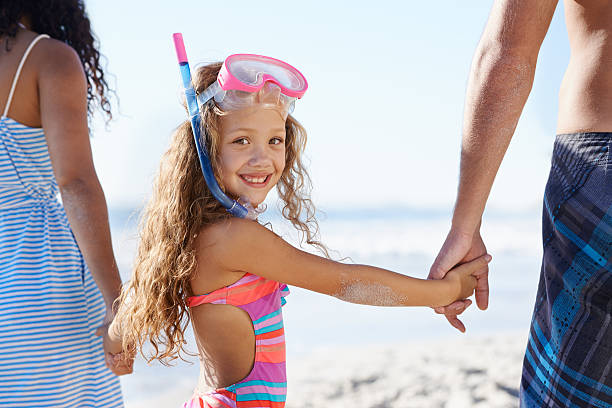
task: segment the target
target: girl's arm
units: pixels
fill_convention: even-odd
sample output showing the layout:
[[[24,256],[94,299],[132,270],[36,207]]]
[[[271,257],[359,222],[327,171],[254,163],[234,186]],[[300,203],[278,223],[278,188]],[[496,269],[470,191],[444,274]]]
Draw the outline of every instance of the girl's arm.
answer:
[[[214,263],[219,269],[231,272],[248,272],[269,279],[336,297],[349,302],[363,304],[381,306],[439,306],[446,305],[457,299],[469,297],[473,292],[477,280],[471,274],[486,265],[490,257],[487,255],[453,269],[445,280],[427,280],[410,277],[374,266],[345,264],[317,256],[295,248],[274,233],[255,222],[234,218],[212,226],[206,229],[198,247],[198,257]]]

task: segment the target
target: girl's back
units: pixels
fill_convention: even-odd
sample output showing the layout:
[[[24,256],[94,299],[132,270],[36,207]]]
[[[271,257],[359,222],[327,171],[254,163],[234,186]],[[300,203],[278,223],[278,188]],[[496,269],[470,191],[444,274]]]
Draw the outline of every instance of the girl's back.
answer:
[[[285,303],[284,297],[289,293],[287,286],[246,272],[227,270],[219,260],[218,244],[227,244],[216,239],[219,233],[231,233],[223,223],[203,229],[195,243],[197,266],[191,286],[195,295],[187,299],[191,310],[191,321],[197,341],[201,365],[201,376],[198,386],[198,396],[223,399],[223,392],[230,393],[229,398],[236,400],[237,408],[259,400],[261,406],[283,406],[286,396],[285,340],[281,306]],[[211,388],[216,391],[209,393]]]
[[[252,369],[255,355],[255,337],[252,321],[248,313],[236,305],[219,303],[205,303],[190,309],[190,317],[198,345],[202,371],[198,386],[201,389],[226,387],[235,383],[246,377]],[[196,249],[197,270],[191,283],[191,287],[194,295],[212,293],[228,287],[236,283],[244,277],[246,273],[224,271],[222,267],[211,261],[214,249],[207,240],[206,229],[198,237],[195,245]]]
[[[191,320],[197,340],[201,359],[202,371],[197,398],[224,400],[226,398],[236,402],[237,407],[246,407],[258,400],[258,406],[283,407],[286,397],[286,378],[284,329],[281,306],[285,303],[284,298],[289,292],[287,286],[249,273],[244,273],[237,281],[208,293],[188,298],[188,304],[191,308]],[[191,286],[201,286],[206,277],[198,273]],[[234,277],[237,273],[218,271],[217,276],[228,275]],[[199,257],[204,260],[209,251],[197,251],[205,257]],[[206,269],[206,265],[198,262],[198,268]],[[210,392],[211,385],[214,390]]]

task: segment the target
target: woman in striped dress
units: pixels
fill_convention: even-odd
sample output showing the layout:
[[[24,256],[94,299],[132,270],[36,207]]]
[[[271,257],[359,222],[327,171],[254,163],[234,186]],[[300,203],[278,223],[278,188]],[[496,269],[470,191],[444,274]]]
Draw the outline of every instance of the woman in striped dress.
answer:
[[[98,62],[99,57],[82,4],[77,0],[49,1],[14,0],[2,2],[0,14],[0,107],[2,114],[0,121],[0,407],[122,407],[122,400],[118,379],[106,366],[101,335],[106,333],[104,322],[112,319],[111,306],[120,289],[120,279],[112,251],[105,199],[93,166],[88,133],[88,113],[96,96],[102,103],[102,107],[110,117],[106,83]],[[129,371],[129,367],[113,367],[117,374]],[[63,205],[56,200],[59,191]]]

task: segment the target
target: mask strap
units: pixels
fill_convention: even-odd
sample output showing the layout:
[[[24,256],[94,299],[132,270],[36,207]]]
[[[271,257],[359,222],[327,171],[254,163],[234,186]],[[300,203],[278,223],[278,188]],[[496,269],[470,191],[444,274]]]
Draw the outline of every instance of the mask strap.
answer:
[[[198,95],[197,96],[197,97],[199,104],[203,106],[203,105],[223,90],[219,84],[218,81],[216,81],[211,85],[204,91]]]

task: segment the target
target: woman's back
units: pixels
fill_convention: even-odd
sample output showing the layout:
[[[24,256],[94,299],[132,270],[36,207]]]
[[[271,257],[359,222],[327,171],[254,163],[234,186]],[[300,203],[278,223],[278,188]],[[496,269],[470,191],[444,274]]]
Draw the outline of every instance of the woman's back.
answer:
[[[49,37],[44,35],[37,35],[29,31],[24,31],[12,42],[10,52],[3,46],[0,61],[0,70],[1,74],[0,92],[2,115],[0,119],[0,133],[2,140],[0,147],[0,209],[4,210],[31,205],[37,202],[54,201],[58,191],[43,130],[40,126],[39,100],[37,89],[37,78],[36,59],[46,52],[45,47]]]
[[[41,128],[39,98],[37,85],[40,63],[42,58],[50,55],[49,51],[55,47],[54,41],[45,38],[32,48],[30,53],[23,65],[16,88],[17,93],[13,95],[10,110],[7,114],[12,119],[29,127]],[[9,94],[20,63],[28,47],[30,47],[38,35],[32,31],[20,30],[16,38],[8,40],[8,48],[6,45],[7,39],[2,38],[2,45],[0,49],[0,111],[4,113]]]

